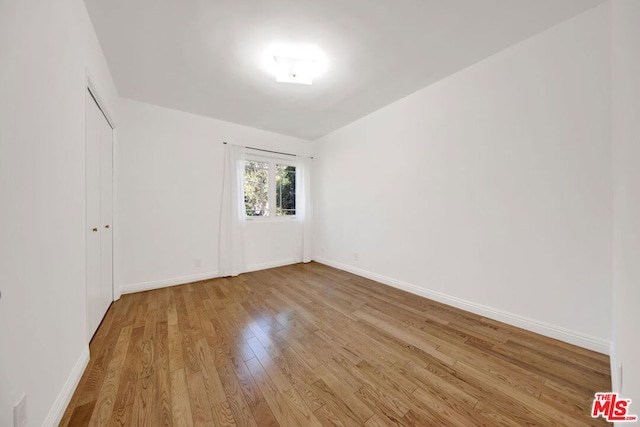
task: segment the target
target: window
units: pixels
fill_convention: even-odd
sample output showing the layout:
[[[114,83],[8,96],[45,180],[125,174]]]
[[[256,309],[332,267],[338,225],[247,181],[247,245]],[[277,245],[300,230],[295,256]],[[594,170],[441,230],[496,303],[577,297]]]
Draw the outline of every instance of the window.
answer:
[[[282,216],[295,215],[296,211],[296,170],[295,166],[283,165],[276,165],[276,216]]]
[[[275,211],[275,216],[294,216],[296,212],[296,167],[283,161],[279,160],[255,157],[245,161],[244,188],[245,213],[247,217],[270,217]]]
[[[269,163],[254,161],[246,161],[245,166],[245,172],[244,193],[246,216],[269,216],[268,189]]]

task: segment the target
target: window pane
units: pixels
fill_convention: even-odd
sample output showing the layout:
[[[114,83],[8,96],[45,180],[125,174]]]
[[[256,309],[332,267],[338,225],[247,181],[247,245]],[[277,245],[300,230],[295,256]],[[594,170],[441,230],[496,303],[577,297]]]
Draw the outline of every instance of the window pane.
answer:
[[[276,216],[296,215],[296,169],[294,166],[280,165],[276,165]]]
[[[269,216],[268,191],[269,164],[265,162],[251,161],[246,161],[245,165],[244,186],[244,193],[246,216]]]

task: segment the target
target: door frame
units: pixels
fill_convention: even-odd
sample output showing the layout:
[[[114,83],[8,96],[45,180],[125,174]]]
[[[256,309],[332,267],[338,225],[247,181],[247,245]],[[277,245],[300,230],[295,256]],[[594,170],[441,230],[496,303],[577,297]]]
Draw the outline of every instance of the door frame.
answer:
[[[88,282],[86,258],[88,248],[86,235],[89,226],[87,218],[86,207],[86,197],[87,173],[88,173],[86,161],[87,149],[87,114],[88,110],[87,99],[87,90],[94,99],[98,107],[102,112],[112,130],[112,160],[116,158],[117,127],[112,111],[101,94],[102,90],[96,85],[89,69],[85,67],[85,78],[82,95],[84,102],[84,146],[85,178],[85,237],[84,241],[85,247],[85,292],[87,291]],[[112,212],[112,224],[113,222],[112,234],[112,301],[118,300],[121,295],[120,289],[116,284],[115,267],[116,263],[115,256],[117,222],[116,211],[114,208],[117,198],[116,192],[115,167],[115,160],[112,163],[112,204],[111,208]],[[88,320],[89,312],[88,304],[85,304],[85,319]],[[85,302],[87,301],[87,294],[85,293]],[[89,326],[87,324],[86,328],[88,333]],[[88,336],[89,341],[92,336]]]

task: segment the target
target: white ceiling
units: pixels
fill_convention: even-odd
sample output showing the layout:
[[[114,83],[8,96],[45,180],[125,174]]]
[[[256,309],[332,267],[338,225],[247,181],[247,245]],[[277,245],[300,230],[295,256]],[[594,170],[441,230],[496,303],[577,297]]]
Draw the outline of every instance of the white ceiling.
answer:
[[[598,4],[604,0],[85,0],[121,96],[158,105],[303,138],[313,140],[534,34]],[[262,49],[277,41],[317,44],[328,57],[329,68],[312,86],[278,83],[260,67]]]

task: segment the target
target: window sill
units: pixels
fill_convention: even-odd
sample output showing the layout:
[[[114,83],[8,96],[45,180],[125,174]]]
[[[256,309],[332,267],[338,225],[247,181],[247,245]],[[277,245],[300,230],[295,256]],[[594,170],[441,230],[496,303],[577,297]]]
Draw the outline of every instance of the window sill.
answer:
[[[282,216],[278,217],[245,217],[245,220],[248,222],[264,223],[273,222],[284,222],[293,221],[297,219],[297,216]]]

